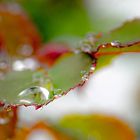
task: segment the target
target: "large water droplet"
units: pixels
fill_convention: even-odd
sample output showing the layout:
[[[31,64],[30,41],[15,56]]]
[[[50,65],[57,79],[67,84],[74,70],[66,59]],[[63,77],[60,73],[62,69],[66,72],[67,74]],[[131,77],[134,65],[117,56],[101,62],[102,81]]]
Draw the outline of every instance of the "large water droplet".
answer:
[[[17,103],[26,105],[37,104],[45,104],[49,99],[49,91],[46,89],[42,87],[36,86],[29,88],[21,92],[18,96],[19,97]]]

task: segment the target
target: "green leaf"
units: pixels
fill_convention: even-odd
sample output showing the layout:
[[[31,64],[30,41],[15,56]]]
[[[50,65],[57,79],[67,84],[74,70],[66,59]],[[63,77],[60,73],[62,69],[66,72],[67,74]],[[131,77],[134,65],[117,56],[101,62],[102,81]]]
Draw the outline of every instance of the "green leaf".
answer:
[[[32,86],[32,72],[30,71],[22,71],[20,72],[12,72],[5,75],[4,79],[1,79],[0,82],[0,100],[10,104],[16,103],[15,102],[20,92]]]
[[[140,43],[135,43],[135,42],[140,40],[140,19],[136,19],[125,23],[120,27],[108,33],[106,33],[95,43],[100,46],[98,49],[98,50],[95,55],[98,59],[97,61],[97,65],[96,70],[98,70],[103,67],[106,66],[112,62],[112,59],[116,58],[117,56],[121,54],[133,52],[137,53],[140,52]]]
[[[98,44],[98,45],[107,43],[115,41],[123,43],[127,43],[129,42],[136,41],[140,40],[140,19],[136,19],[125,23],[120,27],[108,33],[105,33],[101,39],[97,42]]]
[[[116,43],[115,47],[112,43],[109,43],[105,45],[101,45],[98,50],[95,54],[95,56],[97,59],[97,63],[96,70],[98,70],[106,66],[112,62],[112,59],[116,58],[119,55],[129,53],[140,53],[140,42],[137,42],[135,43],[123,45],[119,44],[117,45]]]
[[[41,105],[46,104],[56,98],[57,95],[62,95],[78,85],[83,83],[87,80],[86,79],[82,79],[84,75],[87,78],[91,68],[93,60],[88,54],[84,53],[74,54],[76,53],[68,53],[67,55],[63,55],[56,63],[48,72],[48,75],[45,69],[42,69],[42,71],[32,71],[28,70],[22,71],[12,71],[3,75],[0,80],[0,101],[6,104],[7,105]]]
[[[66,55],[63,55],[49,71],[48,74],[51,78],[55,88],[59,88],[63,90],[63,91],[67,91],[71,88],[72,88],[80,83],[84,74],[89,73],[91,66],[93,62],[93,60],[88,54],[82,53],[77,54],[71,53],[70,53]],[[85,72],[83,75],[82,72]]]

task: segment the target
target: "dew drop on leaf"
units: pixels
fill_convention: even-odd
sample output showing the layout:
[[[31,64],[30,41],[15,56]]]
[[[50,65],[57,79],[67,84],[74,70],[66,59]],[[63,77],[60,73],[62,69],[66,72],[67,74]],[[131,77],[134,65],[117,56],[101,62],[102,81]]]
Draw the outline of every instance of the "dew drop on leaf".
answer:
[[[20,93],[19,92],[18,98],[19,98],[17,102],[17,103],[26,105],[39,104],[45,104],[49,98],[49,91],[46,89],[42,87],[34,86],[36,87],[33,87],[26,89]]]
[[[113,41],[112,40],[111,45],[116,47],[121,45],[121,43],[117,41]]]

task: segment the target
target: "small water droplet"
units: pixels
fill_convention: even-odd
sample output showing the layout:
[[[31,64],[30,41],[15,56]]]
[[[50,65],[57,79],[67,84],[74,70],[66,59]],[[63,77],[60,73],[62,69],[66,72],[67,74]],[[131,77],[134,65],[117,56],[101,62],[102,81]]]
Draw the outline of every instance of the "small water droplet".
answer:
[[[45,102],[49,100],[49,91],[46,89],[42,87],[34,86],[36,87],[32,87],[27,89],[23,91],[18,95],[18,99],[17,103],[26,105],[37,104],[42,104],[47,103]]]
[[[83,76],[88,73],[84,70],[83,69],[80,73],[82,77]]]
[[[59,94],[61,95],[55,95],[54,98],[57,99],[61,97],[63,95]]]
[[[92,72],[96,69],[95,68],[93,65],[90,69],[90,72]]]
[[[54,89],[53,91],[53,95],[61,95],[63,93],[62,89]]]
[[[111,42],[112,47],[113,46],[117,46],[116,47],[121,45],[121,43],[117,41],[115,41]]]
[[[106,48],[106,45],[103,45],[100,47],[105,48]]]
[[[87,81],[89,77],[88,74],[86,74],[82,76],[82,81]]]
[[[89,54],[92,50],[92,48],[90,44],[83,44],[81,48],[81,50],[85,52],[89,52]]]

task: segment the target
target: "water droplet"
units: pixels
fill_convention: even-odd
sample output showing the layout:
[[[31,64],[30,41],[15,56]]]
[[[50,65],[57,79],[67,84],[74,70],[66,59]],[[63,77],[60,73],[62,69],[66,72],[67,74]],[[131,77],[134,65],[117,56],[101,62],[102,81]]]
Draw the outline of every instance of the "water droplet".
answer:
[[[83,76],[88,73],[84,70],[83,69],[80,73],[82,77]]]
[[[55,95],[54,98],[57,99],[61,97],[63,95],[59,94],[61,95]]]
[[[83,44],[81,48],[81,50],[85,52],[89,52],[89,54],[92,50],[92,48],[90,44]]]
[[[88,72],[84,70],[82,70],[81,73],[82,81],[87,81],[89,76],[88,77]]]
[[[82,81],[87,81],[89,77],[88,74],[86,74],[82,76]]]
[[[96,69],[95,68],[93,65],[90,69],[90,72],[92,72]]]
[[[53,95],[61,95],[63,93],[62,89],[54,89],[53,91]]]
[[[106,48],[106,45],[103,45],[100,47],[105,48]]]
[[[49,96],[49,91],[46,89],[42,87],[35,86],[30,88],[29,88],[23,91],[18,95],[18,99],[17,103],[22,104],[28,105],[35,104],[42,104],[46,103],[47,100],[48,102]]]
[[[121,45],[121,43],[117,41],[115,41],[111,42],[112,47],[113,46],[117,46],[116,47]]]

